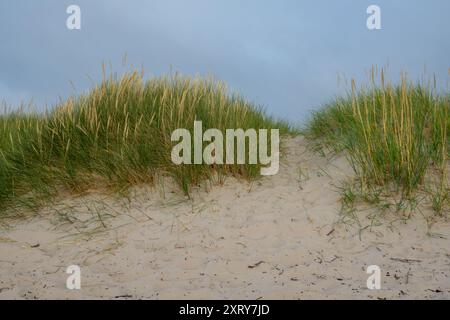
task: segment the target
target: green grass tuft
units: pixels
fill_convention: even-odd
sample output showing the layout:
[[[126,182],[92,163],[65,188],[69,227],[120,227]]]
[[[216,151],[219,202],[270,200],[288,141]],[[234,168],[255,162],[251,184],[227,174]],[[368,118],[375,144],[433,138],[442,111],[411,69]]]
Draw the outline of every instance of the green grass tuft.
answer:
[[[229,165],[219,166],[197,165],[173,165],[170,155],[173,144],[170,138],[173,130],[179,128],[193,129],[194,119],[203,121],[203,129],[216,128],[224,131],[228,128],[280,129],[281,134],[291,132],[287,122],[277,121],[266,115],[263,109],[245,101],[239,96],[228,93],[225,84],[210,79],[190,78],[176,76],[155,78],[145,81],[141,73],[133,72],[118,78],[110,76],[86,94],[70,98],[45,115],[20,112],[6,114],[0,117],[0,207],[29,205],[35,207],[64,190],[79,192],[95,187],[123,190],[138,183],[152,183],[157,174],[171,175],[187,194],[191,186],[214,176],[231,174],[249,178],[259,175],[259,165]]]
[[[372,72],[371,86],[358,89],[352,80],[352,90],[346,97],[337,99],[314,114],[305,131],[308,138],[322,148],[337,152],[345,151],[359,181],[361,189],[375,190],[381,187],[400,193],[406,198],[413,197],[413,193],[426,185],[428,173],[436,178],[433,197],[433,209],[441,214],[445,205],[448,205],[448,192],[447,173],[449,150],[450,121],[449,117],[450,97],[449,93],[437,94],[435,86],[415,84],[402,75],[399,85],[394,85],[385,81],[384,71],[382,69],[379,83],[375,83],[375,72]]]

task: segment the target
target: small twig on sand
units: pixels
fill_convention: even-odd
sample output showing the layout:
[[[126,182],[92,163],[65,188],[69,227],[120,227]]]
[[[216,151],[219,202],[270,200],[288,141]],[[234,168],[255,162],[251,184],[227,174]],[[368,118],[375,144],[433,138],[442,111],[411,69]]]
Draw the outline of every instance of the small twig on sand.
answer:
[[[127,294],[123,295],[119,295],[114,297],[115,299],[124,298],[131,298],[134,296]]]
[[[251,269],[255,268],[263,263],[265,263],[265,261],[260,261],[252,265],[250,265],[247,267]]]
[[[391,260],[396,261],[402,262],[405,263],[422,262],[423,261],[415,259],[398,258],[397,258],[390,258]]]

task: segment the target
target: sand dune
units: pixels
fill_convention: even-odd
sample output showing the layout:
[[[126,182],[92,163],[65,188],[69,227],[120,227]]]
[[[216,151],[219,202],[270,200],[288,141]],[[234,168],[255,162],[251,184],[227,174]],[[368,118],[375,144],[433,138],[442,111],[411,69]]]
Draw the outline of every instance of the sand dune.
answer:
[[[450,298],[450,222],[439,221],[431,226],[421,215],[415,215],[405,223],[399,221],[363,230],[339,221],[339,197],[335,190],[338,182],[351,176],[352,172],[344,158],[328,160],[310,152],[302,136],[285,140],[284,159],[278,175],[265,177],[253,183],[228,178],[219,186],[203,185],[194,190],[190,200],[180,194],[172,184],[163,181],[156,187],[135,187],[128,199],[95,194],[61,200],[41,211],[39,216],[18,222],[10,222],[0,230],[0,299],[108,299],[112,298],[155,299],[335,299],[396,298],[403,299],[426,298]],[[66,290],[66,267],[80,265],[82,272],[82,290]],[[369,290],[366,285],[368,265],[378,265],[382,272],[381,290]]]

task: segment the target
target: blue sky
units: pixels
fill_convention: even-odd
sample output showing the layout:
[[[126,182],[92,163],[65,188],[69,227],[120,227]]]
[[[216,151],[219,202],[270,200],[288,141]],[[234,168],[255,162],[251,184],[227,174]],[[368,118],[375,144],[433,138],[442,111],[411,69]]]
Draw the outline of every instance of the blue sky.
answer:
[[[232,89],[241,93],[248,99],[266,107],[271,114],[295,121],[304,120],[308,113],[344,90],[345,86],[337,81],[337,74],[364,80],[371,65],[389,65],[390,74],[395,75],[405,69],[413,79],[418,79],[425,70],[430,74],[436,73],[441,84],[445,87],[450,65],[450,1],[446,0],[342,0],[314,1],[288,0],[87,0],[2,0],[0,4],[0,98],[12,106],[31,99],[41,109],[75,92],[70,82],[74,83],[76,92],[82,92],[101,78],[101,62],[111,62],[115,71],[122,72],[121,61],[126,52],[129,63],[137,67],[144,66],[147,76],[166,74],[172,69],[186,75],[212,75],[227,82]],[[382,30],[369,31],[366,27],[367,6],[375,4],[381,7]],[[66,25],[66,9],[71,3],[81,7],[81,30],[67,30]]]

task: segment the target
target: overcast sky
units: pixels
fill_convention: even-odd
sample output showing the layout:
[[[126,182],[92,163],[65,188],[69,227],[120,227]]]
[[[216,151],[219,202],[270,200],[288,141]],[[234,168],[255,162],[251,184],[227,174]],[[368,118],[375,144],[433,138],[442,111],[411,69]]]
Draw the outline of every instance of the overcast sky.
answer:
[[[77,93],[86,90],[95,81],[101,78],[101,65],[103,61],[111,62],[115,70],[120,72],[122,58],[127,52],[129,65],[144,66],[147,76],[168,73],[172,69],[186,75],[213,75],[250,100],[266,107],[271,114],[297,121],[304,119],[308,111],[321,105],[346,88],[338,85],[337,74],[365,79],[365,73],[373,63],[381,66],[389,64],[391,75],[405,69],[413,79],[418,79],[425,68],[429,74],[436,73],[444,87],[450,65],[450,0],[338,0],[307,0],[120,0],[0,0],[0,99],[12,105],[32,99],[40,109],[74,93],[70,81],[74,82]],[[381,7],[382,30],[369,31],[366,26],[367,8],[371,3]],[[81,7],[81,30],[66,29],[67,6],[75,4]]]

